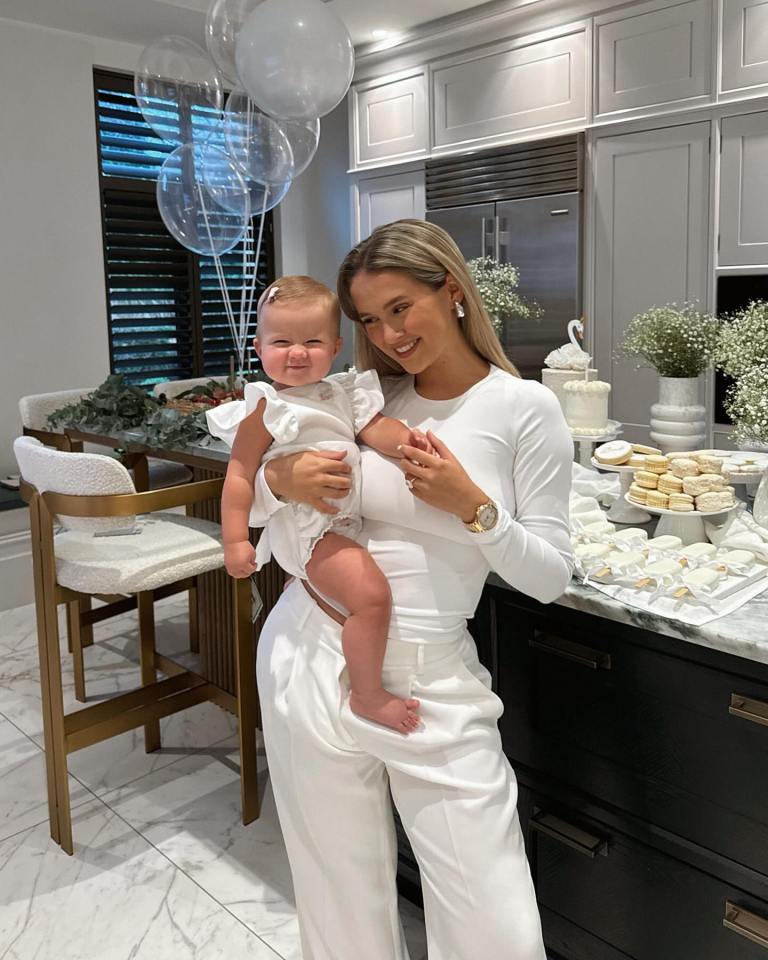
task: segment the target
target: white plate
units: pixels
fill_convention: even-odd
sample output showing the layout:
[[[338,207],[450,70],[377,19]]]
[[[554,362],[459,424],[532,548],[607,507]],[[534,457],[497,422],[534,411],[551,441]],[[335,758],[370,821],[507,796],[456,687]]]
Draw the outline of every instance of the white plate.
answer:
[[[689,518],[697,518],[714,516],[718,516],[729,513],[743,505],[743,501],[738,501],[730,507],[719,510],[705,512],[697,510],[689,511],[675,511],[663,508],[654,507],[632,500],[627,493],[625,500],[632,505],[655,515],[664,516],[671,516],[684,519]]]
[[[644,468],[641,467],[630,466],[626,464],[619,465],[615,465],[603,463],[594,457],[592,457],[590,462],[595,468],[611,472],[622,473],[635,472]]]

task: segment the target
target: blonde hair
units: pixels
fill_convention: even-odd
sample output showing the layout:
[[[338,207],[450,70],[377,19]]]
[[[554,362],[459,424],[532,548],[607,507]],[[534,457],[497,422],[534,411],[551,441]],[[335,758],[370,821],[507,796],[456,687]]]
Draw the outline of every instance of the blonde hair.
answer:
[[[520,376],[513,363],[505,355],[463,256],[450,235],[440,227],[426,221],[403,219],[379,227],[367,238],[349,252],[340,266],[337,281],[338,299],[345,314],[358,324],[360,319],[350,292],[351,284],[355,276],[362,270],[373,272],[389,270],[399,271],[435,290],[443,286],[450,273],[463,293],[464,317],[458,320],[463,336],[470,347],[483,359],[516,376]],[[356,365],[361,369],[373,369],[382,375],[405,374],[403,368],[376,348],[365,335],[357,335],[355,345]]]
[[[290,275],[275,280],[265,288],[258,301],[257,308],[257,325],[262,319],[263,313],[265,308],[276,301],[297,302],[310,302],[325,301],[332,321],[335,326],[336,337],[339,337],[341,313],[337,295],[321,282],[304,275]]]

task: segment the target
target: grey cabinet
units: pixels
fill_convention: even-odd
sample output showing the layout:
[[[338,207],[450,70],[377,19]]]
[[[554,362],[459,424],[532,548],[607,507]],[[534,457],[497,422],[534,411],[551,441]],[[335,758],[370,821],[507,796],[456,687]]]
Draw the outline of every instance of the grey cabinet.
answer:
[[[480,143],[522,130],[586,119],[585,31],[583,26],[561,36],[546,39],[516,38],[436,61],[431,68],[434,135],[434,148]]]
[[[594,167],[594,319],[596,356],[601,378],[612,382],[611,417],[624,422],[626,438],[637,442],[647,437],[650,406],[658,397],[657,373],[649,369],[634,370],[634,364],[615,355],[628,322],[634,315],[656,305],[694,300],[706,303],[709,158],[709,123],[702,122],[596,140]]]
[[[428,119],[426,70],[420,68],[414,71],[396,74],[362,82],[353,86],[350,94],[352,127],[350,142],[352,154],[351,163],[353,167],[405,160],[424,154],[428,147]]]
[[[361,178],[355,186],[357,214],[355,228],[355,242],[365,239],[379,225],[403,218],[425,219],[425,200],[424,171],[421,169],[408,172],[372,177]]]
[[[768,168],[768,111],[722,119],[722,144],[720,178],[720,208],[718,261],[720,266],[741,265],[768,265],[768,192],[766,188],[766,172]]]
[[[722,59],[721,90],[725,92],[736,91],[749,92],[749,88],[759,88],[753,92],[765,92],[758,89],[768,85],[768,2],[764,0],[723,0],[722,17]]]
[[[621,12],[599,17],[595,19],[596,95],[596,115],[600,116],[677,103],[688,105],[711,96],[711,3],[707,0],[689,0],[671,5],[648,4],[625,8]]]

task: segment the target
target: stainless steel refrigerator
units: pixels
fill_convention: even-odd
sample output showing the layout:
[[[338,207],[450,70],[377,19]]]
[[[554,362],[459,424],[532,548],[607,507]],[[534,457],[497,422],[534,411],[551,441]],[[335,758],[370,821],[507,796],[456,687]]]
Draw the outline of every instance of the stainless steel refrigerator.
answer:
[[[443,227],[452,236],[467,259],[488,255],[518,268],[520,277],[518,293],[541,306],[542,314],[539,320],[512,321],[506,324],[501,339],[506,353],[514,362],[524,377],[539,379],[545,354],[567,341],[566,327],[569,321],[581,315],[581,192],[576,191],[492,202],[427,210],[426,219]]]

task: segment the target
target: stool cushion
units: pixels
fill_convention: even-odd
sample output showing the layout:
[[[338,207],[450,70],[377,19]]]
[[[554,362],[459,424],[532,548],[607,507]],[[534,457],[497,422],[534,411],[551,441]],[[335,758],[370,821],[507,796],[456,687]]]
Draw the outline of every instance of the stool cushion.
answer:
[[[153,589],[221,567],[223,563],[223,550],[220,525],[206,520],[171,513],[161,512],[137,517],[134,533],[91,536],[80,531],[63,531],[55,536],[57,580],[62,586],[85,593],[130,594]]]

